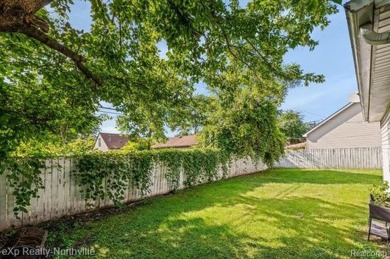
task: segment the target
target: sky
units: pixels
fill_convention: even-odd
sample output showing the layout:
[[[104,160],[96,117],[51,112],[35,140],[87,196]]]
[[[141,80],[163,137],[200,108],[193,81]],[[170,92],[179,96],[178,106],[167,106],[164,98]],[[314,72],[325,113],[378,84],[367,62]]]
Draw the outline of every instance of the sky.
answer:
[[[338,110],[349,102],[349,96],[357,91],[357,86],[351,47],[345,12],[340,5],[338,13],[329,17],[331,24],[322,31],[318,30],[313,32],[312,37],[320,43],[313,52],[303,48],[299,48],[288,53],[284,60],[287,62],[295,62],[301,65],[305,72],[312,72],[324,75],[326,82],[321,84],[313,84],[308,87],[300,87],[290,90],[284,103],[281,109],[292,109],[301,112],[305,121],[320,121],[327,117]]]
[[[301,113],[305,121],[314,121],[319,122],[338,110],[349,102],[349,96],[357,91],[357,87],[351,48],[345,12],[342,6],[339,6],[339,12],[329,17],[331,24],[322,31],[318,29],[313,32],[312,37],[320,43],[313,51],[301,47],[290,51],[285,58],[286,63],[294,62],[300,64],[305,72],[311,72],[324,75],[326,82],[321,84],[312,84],[307,87],[302,86],[289,90],[288,94],[285,101],[281,107],[284,110],[291,109]],[[77,2],[76,7],[70,18],[72,25],[79,29],[88,29],[90,23],[90,19],[84,11],[89,9],[86,2]],[[109,111],[114,119],[106,121],[101,125],[101,132],[117,132],[115,121],[116,114]],[[204,92],[205,86],[200,84],[198,92]],[[111,106],[105,103],[104,106]],[[167,134],[172,135],[172,131]]]

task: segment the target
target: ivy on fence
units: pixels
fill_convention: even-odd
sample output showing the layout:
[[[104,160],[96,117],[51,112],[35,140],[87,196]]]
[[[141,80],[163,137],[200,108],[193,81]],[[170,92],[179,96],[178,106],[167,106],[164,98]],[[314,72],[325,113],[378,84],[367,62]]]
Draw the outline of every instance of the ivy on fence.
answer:
[[[179,187],[180,181],[180,172],[183,172],[185,186],[189,186],[203,182],[217,179],[219,166],[223,164],[224,174],[227,172],[227,160],[218,150],[208,149],[199,149],[179,150],[171,149],[169,150],[162,150],[142,151],[126,153],[121,152],[95,153],[84,155],[78,158],[77,167],[77,178],[80,186],[84,187],[83,191],[86,199],[91,206],[96,199],[110,199],[116,204],[120,204],[124,199],[125,191],[129,184],[135,187],[144,195],[148,193],[151,185],[150,179],[152,171],[156,165],[164,166],[167,168],[165,177],[170,185],[175,190]]]
[[[185,186],[190,186],[207,181],[217,180],[220,166],[223,172],[222,177],[226,176],[230,163],[228,156],[215,149],[189,149],[185,150],[171,149],[164,150],[154,150],[130,152],[94,152],[71,158],[75,161],[74,173],[78,185],[82,187],[85,198],[89,205],[93,205],[95,201],[109,199],[119,206],[125,197],[125,192],[129,185],[139,190],[142,196],[148,194],[151,186],[151,175],[155,166],[162,166],[166,167],[165,177],[173,190],[178,189],[182,180]],[[12,187],[16,205],[13,212],[17,217],[20,212],[26,212],[32,198],[37,198],[39,189],[43,189],[44,185],[41,172],[45,169],[45,158],[11,158],[0,165],[0,173],[6,172],[6,176],[10,187]],[[55,167],[61,170],[59,165]],[[180,179],[182,173],[184,179]]]
[[[27,212],[27,208],[30,204],[31,198],[37,198],[39,189],[44,188],[43,181],[41,177],[41,170],[45,168],[45,164],[43,160],[36,158],[9,158],[0,165],[0,174],[6,171],[7,173],[6,177],[10,187],[12,187],[12,194],[15,198],[15,204],[13,211],[16,217],[19,218],[18,216],[20,212]]]

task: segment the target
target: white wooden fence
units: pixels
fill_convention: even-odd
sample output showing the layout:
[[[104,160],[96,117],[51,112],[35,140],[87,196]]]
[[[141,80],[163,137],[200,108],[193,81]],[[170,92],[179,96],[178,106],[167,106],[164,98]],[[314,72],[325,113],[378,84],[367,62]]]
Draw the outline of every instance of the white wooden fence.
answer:
[[[326,149],[289,150],[291,151],[286,151],[286,154],[278,161],[280,162],[274,164],[274,167],[291,168],[335,168],[358,169],[382,169],[382,157],[381,148],[377,148],[348,148]]]
[[[27,213],[21,213],[19,220],[14,215],[13,210],[15,202],[12,193],[12,189],[8,184],[6,180],[6,175],[0,175],[0,231],[9,228],[13,226],[18,227],[31,224],[35,224],[64,216],[88,211],[89,209],[80,191],[82,189],[77,184],[75,180],[74,170],[74,161],[70,159],[46,160],[46,169],[41,173],[45,188],[39,191],[39,198],[33,199]],[[149,193],[147,197],[168,193],[173,190],[165,177],[166,167],[157,164],[154,168],[151,174],[151,181],[152,185]],[[260,162],[257,163],[248,158],[233,161],[232,166],[229,168],[227,178],[247,174],[266,169],[266,166]],[[125,194],[125,202],[135,201],[143,198],[137,189],[129,185]],[[105,207],[114,205],[110,200],[101,200],[96,203],[96,207]],[[182,172],[180,179],[180,188],[184,188],[184,177]],[[218,175],[220,180],[222,177],[222,170],[219,170]],[[57,165],[61,165],[61,169],[59,170]]]

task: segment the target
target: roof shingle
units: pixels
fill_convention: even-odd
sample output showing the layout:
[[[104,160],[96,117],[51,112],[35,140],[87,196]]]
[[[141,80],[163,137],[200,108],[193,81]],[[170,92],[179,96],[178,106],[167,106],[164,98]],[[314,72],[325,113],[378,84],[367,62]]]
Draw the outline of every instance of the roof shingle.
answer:
[[[154,148],[184,148],[194,146],[198,144],[197,137],[196,135],[191,135],[187,136],[183,136],[175,137],[168,139],[168,141],[164,143],[158,143],[152,146]]]
[[[126,145],[128,141],[128,137],[115,133],[99,133],[100,135],[103,139],[109,149],[119,149]]]

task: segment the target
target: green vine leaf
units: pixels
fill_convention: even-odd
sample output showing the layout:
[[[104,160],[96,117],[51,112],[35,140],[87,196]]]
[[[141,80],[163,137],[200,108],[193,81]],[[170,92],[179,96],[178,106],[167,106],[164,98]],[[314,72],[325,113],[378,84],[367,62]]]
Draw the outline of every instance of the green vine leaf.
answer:
[[[10,187],[12,187],[12,194],[15,198],[15,206],[13,209],[14,214],[19,220],[19,214],[23,212],[27,213],[27,208],[30,204],[31,198],[39,198],[38,193],[39,189],[43,189],[44,188],[41,171],[45,168],[45,164],[43,160],[36,158],[8,158],[3,164],[1,173],[6,173],[6,177]]]

